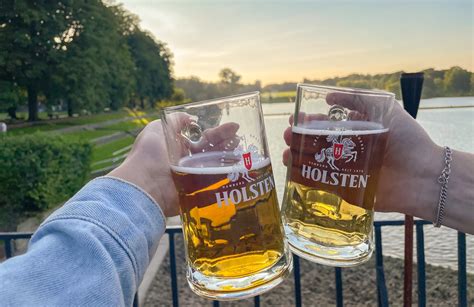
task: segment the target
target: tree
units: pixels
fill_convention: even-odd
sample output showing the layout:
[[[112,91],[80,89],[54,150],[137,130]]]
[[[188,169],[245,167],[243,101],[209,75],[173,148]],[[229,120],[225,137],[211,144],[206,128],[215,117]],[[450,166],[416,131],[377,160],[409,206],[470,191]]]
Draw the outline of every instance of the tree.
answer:
[[[127,12],[123,12],[121,6],[107,6],[100,0],[83,2],[74,2],[70,7],[70,16],[74,29],[74,35],[73,39],[60,54],[60,59],[52,79],[52,85],[48,90],[48,97],[50,102],[63,101],[67,104],[67,109],[69,117],[81,110],[86,110],[90,112],[97,112],[109,107],[115,110],[119,108],[129,101],[135,85],[135,78],[130,76],[134,69],[134,64],[126,41],[126,37],[131,29],[137,26]]]
[[[241,77],[241,76],[236,73],[229,68],[224,68],[219,72],[219,76],[222,83],[234,86],[240,81]]]
[[[262,89],[262,85],[260,80],[256,80],[254,84],[255,88],[257,91],[261,91]]]
[[[470,91],[470,85],[471,73],[459,67],[451,67],[445,74],[444,82],[447,90],[450,94],[455,95],[467,95]]]
[[[16,110],[19,104],[20,105],[24,98],[24,94],[22,90],[14,83],[6,81],[0,81],[0,111],[6,111],[10,118],[14,119],[18,119],[16,114]]]
[[[470,82],[470,91],[469,95],[474,96],[474,73],[471,73]]]
[[[2,8],[0,15],[0,79],[11,82],[26,89],[28,98],[29,121],[34,121],[38,119],[38,96],[48,85],[51,70],[57,62],[59,52],[64,49],[74,33],[69,20],[68,0],[62,2],[41,0],[33,1],[23,0],[11,1]]]
[[[400,99],[401,97],[401,88],[400,81],[396,81],[385,85],[385,90],[389,92],[393,93],[396,95],[396,99]]]
[[[148,100],[151,106],[155,101],[169,98],[173,93],[173,82],[171,74],[171,60],[172,56],[170,52],[164,44],[154,39],[151,34],[136,28],[128,37],[128,42],[135,66],[135,76],[136,80],[135,94],[140,101],[141,107],[145,109],[145,101]]]
[[[54,73],[51,77],[52,81],[50,87],[46,90],[49,103],[61,101],[66,102],[68,115],[71,116],[80,109],[88,109],[92,111],[103,109],[104,105],[107,100],[108,94],[104,80],[107,74],[106,57],[106,53],[102,49],[108,47],[110,33],[108,33],[107,23],[104,13],[104,7],[101,1],[97,0],[86,3],[80,2],[74,2],[69,6],[70,14],[69,14],[72,26],[72,38],[69,44],[59,52],[59,59]]]

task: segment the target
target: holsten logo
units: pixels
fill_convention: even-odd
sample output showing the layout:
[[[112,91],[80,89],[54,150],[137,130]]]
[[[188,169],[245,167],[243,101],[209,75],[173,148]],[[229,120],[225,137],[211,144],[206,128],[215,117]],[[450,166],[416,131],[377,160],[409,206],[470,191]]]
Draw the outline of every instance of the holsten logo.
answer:
[[[215,193],[217,203],[219,207],[232,204],[236,205],[242,202],[246,202],[260,197],[270,192],[275,186],[271,171],[264,174],[260,172],[255,172],[259,174],[252,178],[249,173],[252,169],[252,167],[261,168],[264,157],[260,155],[258,149],[255,145],[250,144],[245,151],[242,146],[236,148],[233,153],[235,157],[239,158],[239,162],[232,166],[232,171],[227,176],[231,187],[240,185],[240,188],[226,190]]]
[[[246,202],[260,197],[270,192],[275,188],[275,184],[271,174],[270,174],[263,179],[249,185],[245,185],[240,188],[215,193],[217,203],[219,208],[225,205],[229,206],[232,202],[235,206],[236,205],[242,202]]]
[[[370,175],[333,172],[322,170],[302,163],[301,173],[302,177],[316,182],[320,182],[327,185],[338,186],[353,188],[366,188]],[[317,162],[321,163],[325,161],[329,166],[333,170],[339,171],[341,169],[335,165],[335,161],[343,161],[346,163],[357,160],[358,152],[355,150],[356,146],[355,142],[349,137],[344,137],[341,135],[330,135],[325,139],[333,144],[330,147],[321,149],[320,153],[316,153],[314,157]]]
[[[370,175],[351,174],[334,172],[328,172],[327,170],[323,170],[303,164],[301,174],[304,178],[330,185],[354,188],[366,188],[367,186],[368,179]]]
[[[327,142],[332,142],[332,146],[328,148],[323,148],[319,154],[317,152],[315,155],[315,160],[318,162],[322,162],[326,159],[327,164],[334,170],[340,170],[335,164],[335,160],[345,160],[345,163],[352,161],[356,162],[357,158],[357,151],[355,150],[356,144],[352,141],[350,137],[342,138],[342,135],[330,135],[326,138]]]

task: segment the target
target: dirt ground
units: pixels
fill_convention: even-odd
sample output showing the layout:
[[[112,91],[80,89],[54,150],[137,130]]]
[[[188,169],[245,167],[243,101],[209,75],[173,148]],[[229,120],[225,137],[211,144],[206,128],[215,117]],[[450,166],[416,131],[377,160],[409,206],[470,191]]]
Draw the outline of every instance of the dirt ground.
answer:
[[[336,304],[335,295],[335,272],[333,268],[312,263],[302,259],[300,263],[303,306],[332,306]],[[375,265],[375,256],[370,261],[363,265],[353,268],[346,268],[342,270],[343,282],[343,292],[344,306],[377,306],[377,299]],[[426,289],[428,306],[457,306],[457,272],[450,269],[426,265]],[[169,255],[164,260],[158,272],[147,296],[145,306],[172,306]],[[193,293],[188,287],[185,275],[184,249],[182,236],[176,236],[176,252],[178,276],[179,300],[180,306],[212,306],[212,301],[201,298]],[[390,306],[402,306],[403,294],[403,260],[385,256],[384,261],[385,275],[389,298]],[[260,300],[261,306],[295,306],[293,273],[289,278],[273,290],[262,295]],[[468,306],[474,306],[474,275],[468,275]],[[229,302],[221,302],[221,306],[253,306],[253,299]],[[413,280],[413,303],[417,305],[417,279],[415,266]]]

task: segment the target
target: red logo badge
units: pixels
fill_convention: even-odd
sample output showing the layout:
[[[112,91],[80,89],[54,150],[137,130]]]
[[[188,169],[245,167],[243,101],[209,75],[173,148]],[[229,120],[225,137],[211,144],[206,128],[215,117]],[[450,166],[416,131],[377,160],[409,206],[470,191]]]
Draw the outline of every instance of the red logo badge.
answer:
[[[243,159],[244,163],[244,165],[248,171],[249,170],[252,168],[252,164],[251,153],[249,152],[247,153],[242,154]]]
[[[334,158],[337,160],[341,158],[342,157],[343,149],[343,144],[337,143],[333,143],[333,150]]]

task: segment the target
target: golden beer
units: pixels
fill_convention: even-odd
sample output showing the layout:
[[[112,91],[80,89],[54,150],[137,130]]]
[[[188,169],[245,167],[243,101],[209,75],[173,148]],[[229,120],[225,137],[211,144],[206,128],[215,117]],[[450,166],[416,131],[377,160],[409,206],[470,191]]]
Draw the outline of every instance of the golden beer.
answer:
[[[372,252],[372,237],[373,209],[379,174],[383,159],[388,130],[379,124],[368,122],[351,122],[341,123],[341,130],[319,130],[326,123],[319,121],[316,126],[309,124],[305,127],[292,127],[291,160],[288,167],[287,182],[283,205],[284,225],[290,245],[295,253],[301,256],[321,263],[340,266],[351,266],[368,260]],[[327,127],[332,123],[327,122]]]
[[[292,269],[292,256],[286,243],[276,193],[263,119],[263,115],[258,91],[211,100],[164,108],[162,118],[172,175],[179,199],[180,213],[185,243],[187,278],[188,284],[195,293],[206,298],[225,301],[247,298],[262,294],[280,284]]]
[[[184,159],[179,167],[172,166],[172,173],[178,193],[189,266],[204,276],[223,278],[245,278],[256,274],[275,265],[282,257],[285,252],[283,232],[270,159],[266,159],[257,163],[249,172],[244,168],[238,169],[230,167],[206,167],[206,161],[212,160],[213,153],[208,154],[196,155],[191,159]],[[241,290],[254,287],[268,281],[261,278],[255,278],[253,282],[249,282],[244,288],[237,289],[229,285],[222,287],[219,291],[230,291]],[[226,163],[231,164],[235,163],[226,158]]]

